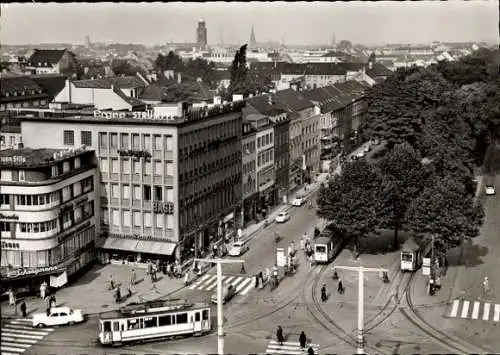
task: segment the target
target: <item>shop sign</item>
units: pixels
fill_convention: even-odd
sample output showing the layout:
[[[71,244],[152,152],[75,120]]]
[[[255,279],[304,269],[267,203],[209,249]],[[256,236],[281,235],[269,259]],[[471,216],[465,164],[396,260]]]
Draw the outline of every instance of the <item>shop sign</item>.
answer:
[[[25,164],[26,162],[26,158],[22,156],[4,156],[0,158],[0,162],[2,163],[9,164]]]
[[[6,273],[7,278],[14,278],[22,276],[35,275],[42,273],[51,272],[59,270],[61,268],[58,266],[49,266],[51,267],[31,268],[30,269],[20,268],[15,270],[9,271],[7,271],[7,275]]]
[[[176,118],[172,114],[160,113],[155,113],[151,110],[147,111],[123,112],[111,111],[107,111],[103,112],[103,111],[96,110],[94,113],[94,117],[99,118],[105,118],[109,120],[112,119],[123,119],[127,118],[136,119],[161,120],[173,120]]]
[[[19,243],[15,243],[4,241],[2,241],[1,246],[2,249],[20,249],[20,247]]]
[[[174,206],[173,202],[153,201],[153,212],[157,214],[166,214],[170,215],[173,214]]]
[[[19,216],[15,215],[5,215],[0,213],[0,219],[4,219],[19,220]]]

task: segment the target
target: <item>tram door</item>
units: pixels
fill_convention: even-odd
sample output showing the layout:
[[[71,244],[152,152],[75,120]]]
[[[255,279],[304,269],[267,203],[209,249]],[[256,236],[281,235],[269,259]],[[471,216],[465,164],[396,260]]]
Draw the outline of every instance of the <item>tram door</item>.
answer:
[[[113,342],[121,342],[121,337],[120,322],[118,321],[113,321],[113,325],[112,338]]]
[[[194,331],[197,332],[201,332],[202,330],[201,312],[201,309],[200,311],[196,311],[194,315]]]

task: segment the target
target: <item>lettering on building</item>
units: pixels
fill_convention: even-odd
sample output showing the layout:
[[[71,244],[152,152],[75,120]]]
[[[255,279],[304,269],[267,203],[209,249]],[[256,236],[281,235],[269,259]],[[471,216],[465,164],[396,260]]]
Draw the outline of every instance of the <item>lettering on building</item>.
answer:
[[[0,219],[17,220],[19,220],[19,216],[15,215],[5,215],[0,213]]]
[[[163,214],[172,215],[174,211],[174,206],[173,202],[153,201],[153,212],[157,214]]]
[[[172,120],[176,118],[170,114],[164,113],[155,113],[151,110],[147,111],[123,112],[115,112],[111,111],[107,112],[100,111],[96,110],[98,111],[94,111],[94,117],[99,118],[104,118],[109,120],[112,119],[127,119],[125,118],[133,119],[137,119],[160,120]]]
[[[150,161],[151,157],[151,155],[150,153],[146,151],[132,150],[118,150],[118,154],[121,156],[127,156],[132,157],[138,160],[138,159],[143,158],[147,161]]]
[[[1,246],[2,249],[20,249],[20,247],[19,243],[13,243],[5,241],[2,241]]]
[[[32,275],[36,275],[40,273],[51,272],[59,270],[61,268],[58,266],[49,266],[51,267],[31,268],[32,269],[21,268],[11,271],[7,271],[7,272],[6,276],[9,278],[13,278],[23,276]]]
[[[2,156],[4,157],[0,157],[0,161],[1,163],[10,164],[25,164],[26,162],[26,158],[22,156]]]

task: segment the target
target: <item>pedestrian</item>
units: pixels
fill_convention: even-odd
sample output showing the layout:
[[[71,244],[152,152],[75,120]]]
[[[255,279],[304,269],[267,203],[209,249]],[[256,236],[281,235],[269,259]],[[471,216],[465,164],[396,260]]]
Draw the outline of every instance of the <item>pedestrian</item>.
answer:
[[[259,284],[259,276],[257,273],[255,276],[255,288],[258,288]]]
[[[12,288],[9,288],[8,293],[9,301],[9,305],[14,305],[16,304],[14,291],[13,290]]]
[[[311,270],[313,266],[313,256],[311,255],[310,254],[308,258],[309,260],[309,266]]]
[[[148,270],[147,268],[148,272],[147,270],[148,275],[152,276],[153,267],[151,261],[149,261],[148,264]]]
[[[168,279],[172,279],[172,264],[169,262],[167,265],[167,276],[170,278]]]
[[[342,280],[339,279],[338,286],[338,292],[339,294],[343,294],[344,293],[344,289],[343,285]]]
[[[121,301],[121,292],[119,287],[116,288],[115,299],[117,303]]]
[[[110,274],[109,277],[109,282],[110,288],[112,291],[115,287],[114,286],[114,282],[112,274]]]
[[[240,270],[241,275],[242,274],[245,274],[246,272],[243,262]]]
[[[307,339],[304,331],[302,331],[299,337],[299,339],[300,347],[304,349],[306,347],[306,343]]]
[[[46,308],[46,312],[47,316],[50,316],[51,303],[50,299],[51,299],[47,294],[45,298]]]
[[[276,334],[277,340],[280,345],[283,345],[284,340],[283,331],[282,327],[280,326],[278,326],[277,332]]]
[[[41,299],[44,299],[46,294],[47,284],[44,280],[44,283],[43,281],[40,287],[40,295]]]
[[[264,281],[264,279],[262,271],[259,272],[259,277],[262,284]]]
[[[26,304],[24,300],[21,303],[20,308],[22,315],[23,318],[26,318],[27,314],[26,312],[27,310]]]
[[[307,351],[307,354],[310,355],[315,355],[313,347],[310,346]]]
[[[56,307],[56,299],[54,294],[53,293],[50,297],[50,308],[52,308]]]
[[[131,280],[130,282],[131,286],[135,286],[136,282],[136,276],[137,278],[136,274],[135,269],[132,269],[132,273]]]

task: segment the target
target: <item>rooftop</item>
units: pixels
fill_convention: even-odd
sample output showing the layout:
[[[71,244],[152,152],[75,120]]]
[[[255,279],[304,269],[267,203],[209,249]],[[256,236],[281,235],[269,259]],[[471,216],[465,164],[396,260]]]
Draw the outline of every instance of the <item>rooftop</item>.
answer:
[[[29,63],[34,66],[45,66],[57,64],[61,59],[64,54],[67,50],[65,49],[35,49],[34,53],[31,56],[28,60],[28,64]]]
[[[33,168],[49,166],[59,161],[62,161],[70,157],[78,156],[93,151],[80,148],[73,150],[49,149],[48,148],[40,149],[22,148],[24,149],[8,149],[0,151],[0,167],[16,167]],[[56,157],[55,153],[59,154]],[[62,152],[62,154],[58,153]]]
[[[284,105],[287,109],[297,112],[309,108],[314,107],[314,103],[309,100],[301,93],[296,91],[292,89],[287,89],[285,90],[277,91],[276,96],[278,101]]]
[[[111,85],[118,88],[131,88],[146,87],[145,83],[139,78],[135,76],[125,76],[121,77],[110,77],[99,79],[94,79],[74,81],[72,82],[75,87],[80,88],[111,89]]]

